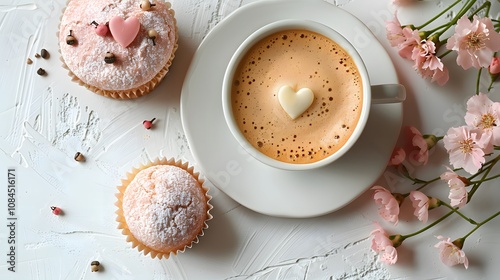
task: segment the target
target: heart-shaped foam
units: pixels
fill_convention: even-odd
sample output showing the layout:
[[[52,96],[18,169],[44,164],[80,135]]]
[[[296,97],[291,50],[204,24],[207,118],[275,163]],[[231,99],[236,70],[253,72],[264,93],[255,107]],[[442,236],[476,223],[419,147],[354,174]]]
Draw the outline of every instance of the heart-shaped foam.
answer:
[[[289,86],[282,86],[279,90],[278,95],[278,99],[280,104],[287,114],[293,119],[295,119],[303,113],[310,107],[314,100],[314,95],[312,91],[308,88],[303,88],[296,92]]]
[[[109,29],[115,41],[116,41],[125,48],[132,43],[136,37],[140,29],[140,24],[139,20],[135,17],[130,17],[125,20],[119,16],[114,16],[109,22]]]

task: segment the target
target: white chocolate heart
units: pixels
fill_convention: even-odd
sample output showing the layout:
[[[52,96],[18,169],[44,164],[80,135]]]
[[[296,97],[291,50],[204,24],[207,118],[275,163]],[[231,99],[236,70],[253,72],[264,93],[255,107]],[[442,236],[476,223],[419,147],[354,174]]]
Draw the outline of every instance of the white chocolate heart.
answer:
[[[278,99],[280,104],[287,114],[293,119],[295,119],[303,113],[310,107],[314,100],[314,95],[312,91],[308,88],[302,88],[296,92],[289,86],[282,86],[279,90],[278,95]]]

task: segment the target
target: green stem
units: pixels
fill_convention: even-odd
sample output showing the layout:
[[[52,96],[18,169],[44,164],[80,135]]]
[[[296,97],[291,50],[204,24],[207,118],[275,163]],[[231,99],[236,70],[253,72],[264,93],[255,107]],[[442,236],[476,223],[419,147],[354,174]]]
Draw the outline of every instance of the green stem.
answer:
[[[491,2],[487,1],[489,2],[485,2],[469,16],[469,19],[472,19],[474,15],[478,14],[482,9],[486,8],[485,16],[488,16],[490,10],[491,4]]]
[[[419,191],[430,184],[436,181],[440,180],[440,177],[437,177],[435,178],[425,182],[422,186],[419,187],[415,190]]]
[[[447,51],[437,57],[441,59],[453,51],[451,50],[447,50]],[[442,44],[446,44],[447,39],[446,38],[443,42],[442,40]]]
[[[436,33],[436,37],[438,38],[450,28],[455,25],[460,18],[474,5],[477,0],[471,0],[467,2],[456,15],[449,23],[447,27],[440,31],[441,32]]]
[[[431,29],[425,32],[428,34],[431,34],[441,29],[442,28],[443,28],[447,27],[449,23],[444,23],[446,24],[443,24],[435,28]]]
[[[476,221],[466,216],[457,209],[446,203],[442,201],[440,201],[440,205],[442,205],[448,208],[452,211],[457,214],[464,219],[470,223],[475,225],[479,224]]]
[[[500,211],[499,211],[483,221],[479,223],[467,234],[462,238],[465,239],[471,235],[474,232],[478,229],[483,225],[487,223],[499,215],[500,215]]]
[[[469,192],[467,199],[467,203],[469,203],[474,195],[481,185],[481,183],[477,183],[473,185],[471,190]],[[483,181],[486,177],[490,171],[492,169],[489,169],[489,170],[485,172],[483,178],[481,178],[481,181]]]
[[[491,79],[491,81],[487,89],[488,92],[490,92],[493,87],[493,85],[495,81],[494,79]]]
[[[478,73],[476,81],[476,95],[480,94],[479,93],[480,81],[481,77],[481,73],[483,68],[480,68],[478,72]]]
[[[479,171],[475,174],[469,177],[468,180],[471,181],[475,178],[482,174],[483,172],[487,171],[490,167],[490,165],[495,165],[500,159],[500,155],[499,155],[494,158],[484,163]],[[500,147],[496,148],[498,146],[494,146],[494,147],[495,150],[500,149]]]
[[[476,181],[470,181],[471,184],[477,184],[488,181],[495,179],[500,177],[500,174],[498,174],[496,175],[491,177]]]
[[[431,228],[447,218],[448,217],[454,213],[454,211],[450,211],[437,220],[425,227],[413,233],[407,235],[403,235],[401,236],[405,239],[419,234]]]
[[[475,183],[472,188],[469,192],[468,195],[468,199],[467,204],[472,198],[472,197],[477,190],[481,184],[487,177],[496,163],[500,158],[498,155],[491,163],[490,167],[489,165],[488,167],[481,178],[479,183]]]
[[[452,8],[457,5],[457,4],[461,2],[461,0],[458,0],[452,4],[447,8],[423,24],[415,28],[415,29],[419,30],[424,28],[426,26],[431,23],[438,18],[447,12]]]

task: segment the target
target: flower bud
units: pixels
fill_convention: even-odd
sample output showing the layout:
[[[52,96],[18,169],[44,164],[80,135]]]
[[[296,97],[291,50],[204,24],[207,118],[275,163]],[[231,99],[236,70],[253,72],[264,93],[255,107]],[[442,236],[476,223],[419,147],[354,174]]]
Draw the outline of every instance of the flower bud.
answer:
[[[430,210],[438,207],[441,206],[441,201],[437,198],[433,197],[429,197],[428,208],[428,210]]]
[[[465,240],[464,238],[457,238],[457,239],[452,242],[452,243],[460,249],[462,249],[464,244]]]
[[[492,75],[496,75],[500,74],[500,57],[493,57],[490,64],[489,69],[489,73]]]
[[[396,248],[400,246],[403,242],[406,239],[400,234],[395,234],[397,235],[393,235],[389,236],[389,240],[391,240],[394,248]]]
[[[423,137],[427,144],[428,150],[431,150],[443,137],[439,137],[439,138],[434,135],[423,135]]]

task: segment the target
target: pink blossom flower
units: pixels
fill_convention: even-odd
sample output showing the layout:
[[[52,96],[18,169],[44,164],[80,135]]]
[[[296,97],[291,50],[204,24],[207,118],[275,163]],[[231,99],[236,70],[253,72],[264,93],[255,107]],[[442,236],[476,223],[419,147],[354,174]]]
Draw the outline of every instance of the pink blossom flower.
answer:
[[[459,178],[460,176],[450,168],[448,167],[446,167],[448,171],[441,174],[440,178],[445,181],[448,181],[454,178]]]
[[[440,58],[436,56],[436,48],[435,43],[431,40],[422,40],[419,44],[415,45],[411,53],[411,59],[415,62],[414,66],[421,76],[425,78],[431,78],[431,81],[437,83],[442,86],[448,82],[449,76],[447,68],[445,67]]]
[[[372,242],[371,249],[377,253],[382,253],[379,260],[387,264],[392,264],[396,263],[398,258],[397,251],[395,247],[399,246],[401,241],[396,237],[398,244],[394,244],[385,231],[376,223],[377,228],[370,233],[372,238]]]
[[[410,127],[410,130],[413,134],[412,143],[413,147],[417,148],[414,152],[412,156],[414,160],[419,163],[424,165],[427,163],[428,159],[428,146],[427,142],[422,135],[418,129],[414,127]]]
[[[460,208],[464,206],[467,202],[468,198],[468,193],[466,187],[469,183],[467,179],[459,175],[447,166],[448,171],[441,174],[440,178],[445,181],[446,181],[450,189],[448,198],[450,199],[450,205],[454,207],[458,207]]]
[[[461,248],[463,245],[463,240],[457,240],[451,243],[450,238],[445,238],[441,236],[436,237],[440,240],[434,247],[439,249],[440,259],[445,265],[452,266],[459,264],[463,264],[466,269],[468,268],[468,260],[464,252]],[[460,247],[454,244],[455,243],[459,243]]]
[[[404,150],[411,164],[416,165],[425,165],[428,160],[428,156],[429,146],[426,140],[419,130],[412,126],[406,126],[402,128],[402,132],[400,140]]]
[[[417,70],[422,77],[425,78],[430,78],[432,83],[433,82],[434,82],[441,86],[445,85],[448,82],[449,78],[449,73],[447,68],[443,64],[443,68],[442,70],[438,68],[439,69],[432,70],[428,68],[426,69],[421,68],[417,68]]]
[[[399,45],[405,41],[406,39],[404,35],[403,34],[403,29],[401,25],[397,16],[397,10],[394,15],[394,19],[391,21],[386,21],[386,30],[387,38],[392,46],[395,47]]]
[[[387,246],[384,251],[382,255],[380,257],[380,261],[387,264],[391,265],[396,263],[398,258],[397,251],[395,247],[391,246]]]
[[[489,68],[489,73],[493,75],[495,75],[500,74],[500,57],[493,57],[491,60],[491,62]]]
[[[489,138],[491,140],[485,148],[485,153],[490,153],[493,149],[493,145],[500,145],[500,103],[491,101],[486,94],[480,93],[470,98],[467,103],[467,111],[465,117],[466,124],[473,127],[478,128],[479,132],[488,134]]]
[[[450,204],[452,207],[456,207],[460,208],[466,205],[468,198],[468,193],[465,187],[465,184],[460,178],[456,177],[458,178],[453,178],[449,180],[448,179],[448,183],[450,190],[448,198],[450,199]]]
[[[485,161],[483,149],[489,141],[489,139],[484,133],[483,136],[479,136],[477,132],[468,126],[464,126],[456,128],[451,127],[443,138],[444,146],[448,153],[450,162],[455,168],[462,168],[467,172],[471,174],[475,174]]]
[[[448,70],[444,65],[442,70],[438,69],[434,70],[433,72],[428,74],[431,78],[431,82],[435,82],[439,85],[442,86],[446,84],[449,79],[449,74]]]
[[[371,249],[377,253],[379,253],[383,251],[387,246],[392,246],[393,244],[386,233],[383,229],[379,224],[375,222],[376,229],[375,229],[369,234],[372,236]]]
[[[478,69],[482,67],[488,67],[492,56],[496,52],[500,50],[500,34],[495,31],[493,24],[490,18],[480,18],[476,15],[474,15],[472,23],[465,14],[463,17],[459,19],[455,28],[455,34],[448,39],[446,47],[451,50],[458,51],[457,64],[466,69],[473,67]]]
[[[412,51],[411,59],[415,62],[415,67],[419,69],[428,69],[433,70],[440,69],[442,70],[444,65],[441,61],[436,55],[436,48],[435,43],[431,40],[422,40]]]
[[[394,149],[389,161],[388,166],[395,166],[399,165],[404,162],[405,158],[406,158],[406,154],[403,148],[398,147]]]
[[[409,197],[412,203],[412,205],[414,209],[414,215],[421,221],[425,223],[428,219],[429,201],[429,197],[423,193],[419,191],[411,191]]]
[[[402,34],[405,38],[403,42],[396,47],[400,50],[398,52],[401,57],[411,60],[412,55],[414,48],[418,47],[420,44],[421,38],[419,32],[420,31],[416,29],[414,30],[408,27],[404,27],[402,31]]]
[[[375,186],[371,188],[375,191],[374,198],[375,202],[379,205],[379,214],[384,220],[395,223],[393,224],[397,226],[400,209],[399,207],[401,205],[392,193],[386,189],[380,186]]]

